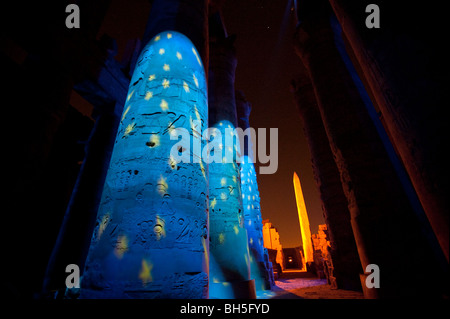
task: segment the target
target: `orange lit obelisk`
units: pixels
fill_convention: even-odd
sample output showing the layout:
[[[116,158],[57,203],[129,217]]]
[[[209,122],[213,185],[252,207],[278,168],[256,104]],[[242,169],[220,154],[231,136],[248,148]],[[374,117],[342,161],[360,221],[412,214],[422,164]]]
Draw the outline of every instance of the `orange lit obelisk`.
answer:
[[[298,212],[300,228],[302,237],[303,249],[305,261],[307,265],[313,262],[313,251],[309,221],[306,208],[304,199],[300,182],[298,175],[294,171],[294,176],[293,180],[295,193]]]

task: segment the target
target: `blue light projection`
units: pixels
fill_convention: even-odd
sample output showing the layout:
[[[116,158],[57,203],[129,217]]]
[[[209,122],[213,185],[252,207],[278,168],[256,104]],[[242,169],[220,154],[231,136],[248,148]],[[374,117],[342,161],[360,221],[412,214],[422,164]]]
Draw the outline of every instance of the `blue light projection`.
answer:
[[[213,162],[209,164],[210,220],[210,298],[237,298],[240,289],[245,292],[247,288],[237,288],[241,285],[245,286],[250,279],[250,259],[247,241],[247,233],[244,226],[239,169],[237,162],[238,136],[233,138],[234,143],[220,144],[218,149],[213,149],[212,153],[222,153],[222,162]],[[225,136],[235,129],[234,125],[226,119],[217,123],[213,127],[218,128],[225,142]]]
[[[197,139],[208,123],[207,87],[203,65],[196,48],[187,37],[177,32],[167,31],[157,35],[145,46],[139,58],[131,81],[110,164],[97,217],[97,225],[93,235],[82,281],[81,298],[208,298],[209,239],[208,234],[208,167],[203,161],[177,162],[170,155],[171,147],[177,143],[178,129],[188,129],[192,140]],[[201,127],[191,127],[194,120],[201,122]],[[206,141],[196,141],[204,147]],[[179,148],[179,153],[191,151]]]
[[[268,258],[268,253],[264,246],[262,228],[263,229],[260,206],[260,199],[255,168],[254,165],[254,144],[255,140],[251,138],[251,135],[244,134],[240,139],[241,154],[240,175],[244,217],[244,224],[247,231],[250,260],[250,264],[251,278],[255,280],[255,286],[256,290],[265,290],[271,288],[273,275],[271,267]],[[238,122],[239,127],[244,131],[250,129],[250,125],[249,121],[252,105],[247,101],[243,92],[238,90],[236,92],[236,106]]]
[[[252,161],[246,154],[242,159],[240,166],[241,187],[244,216],[244,225],[247,231],[250,256],[251,277],[255,280],[255,286],[257,290],[263,290],[268,288],[265,278],[267,277],[265,273],[267,271],[264,266],[264,253],[265,255],[262,228],[262,222],[260,206],[260,199],[255,169]]]

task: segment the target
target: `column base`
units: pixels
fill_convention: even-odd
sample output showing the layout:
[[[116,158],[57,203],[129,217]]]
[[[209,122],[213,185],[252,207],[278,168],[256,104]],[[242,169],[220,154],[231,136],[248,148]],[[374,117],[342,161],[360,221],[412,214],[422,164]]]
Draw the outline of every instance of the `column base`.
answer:
[[[209,290],[209,298],[212,299],[256,299],[255,281],[253,278],[252,280],[228,282],[210,283]]]

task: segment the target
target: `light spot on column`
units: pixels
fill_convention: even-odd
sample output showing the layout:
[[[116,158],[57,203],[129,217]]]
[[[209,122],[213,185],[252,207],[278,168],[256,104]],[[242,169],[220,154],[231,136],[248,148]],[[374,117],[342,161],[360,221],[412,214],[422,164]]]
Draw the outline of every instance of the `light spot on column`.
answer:
[[[110,218],[109,212],[102,217],[102,220],[99,226],[98,232],[97,235],[97,239],[100,239],[109,222]]]
[[[218,240],[220,244],[223,244],[225,240],[225,235],[222,233],[220,233],[218,237]]]
[[[162,100],[161,101],[160,106],[163,111],[167,111],[169,109],[168,104],[164,99]]]
[[[160,145],[160,139],[158,135],[156,134],[151,134],[150,141],[145,144],[151,148],[156,147]]]
[[[169,135],[173,137],[176,136],[177,133],[177,129],[176,128],[173,124],[169,126],[168,129]]]
[[[211,208],[214,209],[217,203],[217,201],[215,197],[211,202],[210,205]]]
[[[170,155],[168,163],[169,163],[169,165],[172,169],[176,169],[177,167],[177,163],[175,159],[174,159],[172,155]]]
[[[114,255],[120,260],[128,249],[128,239],[125,235],[122,235],[118,236],[114,250]]]
[[[207,268],[207,273],[209,273],[209,257],[207,243],[206,239],[203,237],[201,237],[202,244],[205,258],[205,264]]]
[[[153,93],[150,91],[148,91],[148,93],[147,91],[144,99],[148,101],[149,100],[153,97]]]
[[[207,179],[206,174],[206,170],[203,164],[203,161],[201,161],[199,162],[202,173],[205,179],[206,181]]]
[[[201,60],[197,53],[196,49],[195,49],[193,46],[192,51],[194,54],[200,66],[202,65]]]
[[[129,112],[131,105],[129,105],[124,112],[122,116],[121,121],[123,121],[126,116],[127,113]]]
[[[129,135],[131,133],[135,126],[135,125],[134,121],[133,123],[130,123],[126,128],[124,132],[124,135],[123,136],[125,137]]]
[[[163,196],[168,192],[168,185],[165,178],[162,176],[160,176],[160,178],[157,183],[157,190],[160,195]]]
[[[183,87],[185,91],[185,92],[189,93],[190,91],[188,84],[184,81],[183,82]]]
[[[156,222],[154,227],[153,230],[156,236],[156,238],[158,241],[166,236],[165,227],[164,228],[165,223],[163,219],[161,219],[157,214],[156,218]]]
[[[199,87],[199,83],[197,78],[196,77],[194,73],[193,75],[193,79],[195,84],[197,88]]]
[[[144,285],[148,283],[149,282],[153,281],[152,274],[151,276],[151,271],[153,267],[153,265],[151,262],[144,259],[142,260],[141,269],[139,275],[139,280],[140,278]]]

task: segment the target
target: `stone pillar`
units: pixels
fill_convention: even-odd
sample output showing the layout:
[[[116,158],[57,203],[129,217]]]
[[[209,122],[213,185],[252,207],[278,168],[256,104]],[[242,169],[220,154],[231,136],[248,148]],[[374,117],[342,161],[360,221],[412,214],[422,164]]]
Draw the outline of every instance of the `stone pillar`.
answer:
[[[348,203],[343,191],[338,169],[333,157],[317,103],[313,87],[305,69],[302,75],[290,83],[295,102],[299,111],[304,134],[306,138],[310,152],[314,178],[319,192],[325,221],[328,226],[331,245],[331,252],[334,268],[334,273],[337,287],[342,289],[361,290],[359,275],[361,271],[361,266],[350,221],[350,213],[348,209]]]
[[[250,257],[251,278],[255,280],[255,286],[257,290],[270,289],[271,285],[270,279],[264,258],[264,247],[262,229],[262,220],[260,206],[260,197],[258,188],[256,172],[254,166],[254,157],[252,153],[252,142],[249,135],[245,134],[240,141],[241,145],[241,162],[239,166],[240,170],[242,196],[244,216],[244,225],[247,231]],[[250,127],[249,120],[251,109],[251,105],[246,99],[244,95],[241,91],[235,91],[238,122],[238,127],[245,132]]]
[[[94,232],[82,280],[81,298],[208,298],[208,220],[207,203],[208,193],[207,166],[189,146],[194,145],[205,146],[198,134],[207,126],[207,87],[203,65],[193,44],[187,37],[177,32],[168,31],[156,35],[144,48],[139,58],[132,78],[120,123],[97,217],[97,225]],[[176,142],[181,134],[182,142]]]
[[[254,280],[250,280],[249,254],[246,230],[244,226],[244,219],[241,195],[240,175],[236,155],[237,144],[232,140],[231,132],[237,127],[237,121],[234,82],[237,62],[233,45],[234,38],[215,37],[214,41],[210,41],[210,56],[208,87],[209,111],[209,127],[214,129],[210,133],[216,141],[214,149],[214,161],[209,164],[210,220],[210,298],[255,298],[255,292]],[[210,24],[210,34],[217,34],[215,30],[223,27]]]
[[[301,13],[301,22],[295,34],[297,52],[306,68],[311,79],[324,126],[339,171],[344,192],[347,198],[353,231],[363,271],[369,263],[379,265],[383,282],[380,288],[367,289],[367,297],[385,297],[414,296],[422,291],[438,284],[438,279],[422,278],[417,275],[417,269],[422,269],[425,265],[433,267],[435,261],[427,243],[420,231],[420,227],[417,220],[362,101],[335,46],[329,20],[329,10],[325,1],[308,2],[308,7]],[[399,236],[396,228],[399,224],[407,230]],[[439,295],[439,289],[432,291]],[[402,249],[394,249],[393,244]]]
[[[61,158],[71,159],[72,153],[65,148],[70,142],[57,140],[68,137],[64,133],[71,120],[70,96],[75,82],[86,71],[84,53],[92,49],[95,36],[109,2],[101,0],[96,2],[80,1],[82,29],[67,29],[64,22],[66,16],[65,9],[67,2],[15,3],[9,3],[2,20],[8,27],[3,29],[1,37],[2,67],[4,80],[4,105],[15,105],[6,109],[5,118],[20,119],[21,128],[7,139],[13,147],[5,146],[13,156],[8,156],[11,160],[11,164],[7,163],[12,179],[6,173],[6,181],[9,193],[4,197],[16,207],[16,212],[3,221],[4,225],[20,225],[20,236],[15,236],[14,245],[9,245],[3,253],[4,258],[11,261],[5,284],[6,290],[4,294],[21,298],[41,298],[42,285],[47,264],[64,215],[64,211],[72,189],[74,176],[64,175],[72,169],[67,166],[61,169]],[[26,253],[18,253],[18,247],[26,247],[39,241],[39,248],[28,249]],[[26,84],[29,78],[40,78],[31,85]],[[85,128],[76,128],[73,136]],[[90,61],[98,59],[91,54]],[[51,161],[59,159],[57,166]],[[57,189],[58,195],[51,189]],[[91,9],[95,6],[95,14]],[[68,180],[68,184],[61,183]],[[13,125],[14,121],[8,121]]]
[[[302,240],[303,251],[306,264],[307,268],[315,261],[313,257],[314,251],[312,245],[310,225],[302,190],[300,182],[298,175],[294,172],[293,178],[293,182],[298,213],[300,229]]]
[[[47,297],[54,295],[53,291],[58,290],[63,293],[66,289],[65,279],[67,275],[65,271],[67,264],[77,264],[82,273],[94,228],[103,188],[119,124],[121,118],[130,80],[122,71],[121,66],[114,58],[117,53],[115,41],[103,36],[100,42],[102,50],[106,50],[106,54],[100,59],[100,63],[90,66],[87,73],[79,79],[85,79],[75,84],[74,89],[95,106],[94,115],[96,119],[95,126],[90,135],[85,150],[86,154],[74,187],[51,255],[47,267],[43,287],[43,295]],[[57,298],[63,297],[63,294],[58,294]],[[83,55],[81,59],[87,59]],[[70,297],[76,297],[73,293]]]
[[[65,288],[66,266],[70,264],[76,264],[83,269],[96,219],[108,166],[110,160],[116,134],[120,119],[120,115],[110,111],[105,111],[97,117],[86,148],[86,154],[66,211],[57,240],[47,267],[43,290],[44,293]],[[116,102],[116,108],[122,109],[122,105]]]
[[[380,29],[368,29],[365,25],[365,7],[372,1],[361,1],[356,4],[348,0],[329,0],[333,9],[380,110],[386,126],[402,160],[447,260],[447,268],[449,259],[449,186],[447,161],[441,152],[445,149],[444,138],[447,134],[446,122],[442,120],[442,106],[447,102],[443,80],[438,71],[444,58],[445,49],[437,31],[442,29],[441,23],[445,22],[445,16],[440,17],[435,14],[442,14],[433,7],[415,6],[406,1],[397,1],[380,5]]]

